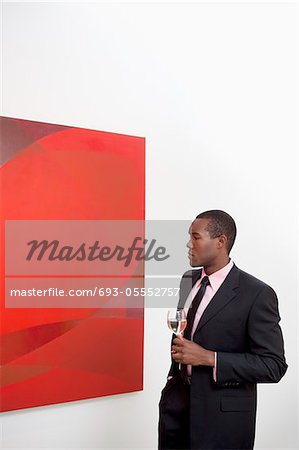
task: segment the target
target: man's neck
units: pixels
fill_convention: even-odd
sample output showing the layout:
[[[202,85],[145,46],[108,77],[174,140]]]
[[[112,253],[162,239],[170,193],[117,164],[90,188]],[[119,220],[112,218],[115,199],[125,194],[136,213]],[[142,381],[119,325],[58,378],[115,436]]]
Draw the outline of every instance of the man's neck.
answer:
[[[229,263],[231,259],[230,257],[226,257],[226,258],[220,261],[215,262],[215,263],[208,266],[204,266],[204,270],[205,272],[208,276],[216,272],[224,267]]]

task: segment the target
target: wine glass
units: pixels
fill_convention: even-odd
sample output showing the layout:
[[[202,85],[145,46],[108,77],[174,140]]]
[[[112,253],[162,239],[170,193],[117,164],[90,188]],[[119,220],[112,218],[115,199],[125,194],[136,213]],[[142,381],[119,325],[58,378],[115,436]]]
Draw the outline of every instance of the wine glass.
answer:
[[[168,310],[167,316],[167,320],[168,326],[173,333],[177,336],[182,336],[187,324],[186,311],[182,309],[173,308],[173,309]]]

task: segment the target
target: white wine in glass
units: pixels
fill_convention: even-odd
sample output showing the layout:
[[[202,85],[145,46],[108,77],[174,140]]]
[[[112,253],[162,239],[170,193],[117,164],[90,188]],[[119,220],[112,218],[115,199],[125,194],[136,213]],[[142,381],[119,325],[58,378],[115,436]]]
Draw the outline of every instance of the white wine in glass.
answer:
[[[167,321],[169,329],[177,336],[180,335],[182,336],[187,324],[187,322],[186,313],[184,309],[172,309],[168,311],[167,316]]]

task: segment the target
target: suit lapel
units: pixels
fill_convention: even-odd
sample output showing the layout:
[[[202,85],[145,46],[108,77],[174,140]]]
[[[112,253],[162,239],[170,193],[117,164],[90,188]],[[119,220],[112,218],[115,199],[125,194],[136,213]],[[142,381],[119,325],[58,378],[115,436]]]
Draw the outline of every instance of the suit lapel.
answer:
[[[239,283],[239,278],[240,270],[234,264],[224,281],[220,287],[210,301],[203,313],[200,319],[196,329],[193,336],[213,317],[234,298],[237,294],[237,290]]]

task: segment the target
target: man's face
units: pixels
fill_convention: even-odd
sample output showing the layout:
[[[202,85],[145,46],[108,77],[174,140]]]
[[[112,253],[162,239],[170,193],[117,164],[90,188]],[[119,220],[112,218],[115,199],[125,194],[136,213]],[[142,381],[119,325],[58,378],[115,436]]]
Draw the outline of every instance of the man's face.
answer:
[[[209,232],[205,230],[209,222],[208,219],[201,218],[199,219],[195,219],[191,225],[188,231],[190,238],[187,244],[189,250],[188,255],[191,267],[203,266],[211,264],[219,255],[218,237],[216,238],[211,238]]]

